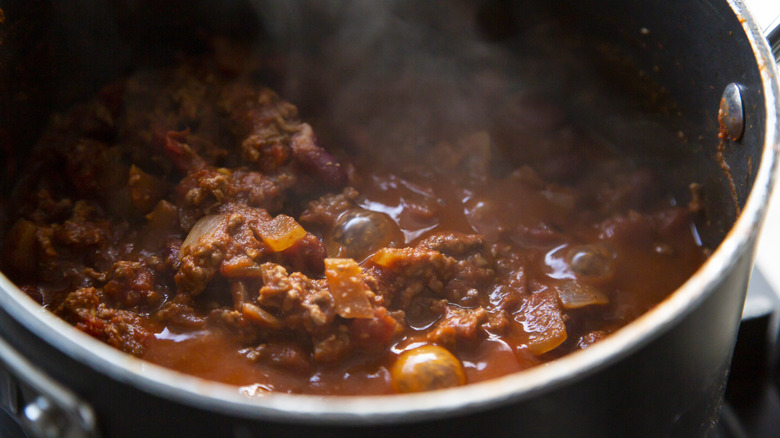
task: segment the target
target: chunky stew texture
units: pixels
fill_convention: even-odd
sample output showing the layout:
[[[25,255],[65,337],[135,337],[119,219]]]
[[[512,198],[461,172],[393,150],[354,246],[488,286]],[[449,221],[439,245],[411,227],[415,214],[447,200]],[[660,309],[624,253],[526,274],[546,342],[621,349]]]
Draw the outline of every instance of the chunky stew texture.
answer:
[[[663,189],[657,169],[631,162],[567,117],[566,112],[544,97],[518,93],[496,109],[497,124],[424,138],[396,154],[386,138],[371,138],[356,119],[349,144],[330,134],[321,137],[292,104],[258,82],[215,67],[212,59],[195,59],[171,68],[138,73],[108,85],[92,100],[55,116],[34,151],[33,164],[17,188],[13,222],[4,240],[3,269],[28,295],[79,329],[126,353],[179,371],[240,386],[249,395],[268,391],[323,394],[380,394],[431,390],[476,382],[533,367],[597,342],[657,304],[697,269],[706,254],[697,242],[689,207],[678,205]],[[534,108],[531,117],[517,108]]]

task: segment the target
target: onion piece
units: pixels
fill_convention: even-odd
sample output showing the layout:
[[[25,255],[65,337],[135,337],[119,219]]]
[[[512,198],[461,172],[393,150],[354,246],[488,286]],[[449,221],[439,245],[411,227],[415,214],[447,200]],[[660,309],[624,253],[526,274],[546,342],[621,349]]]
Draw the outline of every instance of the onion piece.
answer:
[[[220,271],[223,276],[230,278],[262,278],[262,271],[259,265],[248,256],[243,254],[222,262],[220,269]]]
[[[259,236],[265,244],[275,252],[282,251],[292,246],[307,234],[307,231],[291,217],[281,214],[270,221],[259,225],[257,231]]]
[[[251,321],[260,326],[275,330],[282,329],[284,325],[281,320],[255,304],[249,303],[243,303],[241,307],[242,314]]]
[[[364,282],[362,276],[362,270],[355,260],[343,258],[325,258],[325,274],[328,285],[333,298],[337,314],[344,318],[373,318],[374,310],[369,302],[368,293],[369,289]]]
[[[604,305],[609,303],[609,298],[602,292],[593,286],[572,281],[567,281],[555,287],[559,298],[564,308],[569,310],[594,305]]]
[[[190,248],[205,239],[214,237],[217,232],[225,228],[221,225],[226,222],[228,216],[219,214],[221,215],[211,215],[205,216],[199,219],[192,228],[182,244],[179,254],[179,259],[182,260],[182,255],[188,253]]]
[[[382,248],[374,254],[371,258],[372,261],[379,266],[387,268],[391,268],[395,263],[401,253],[405,252],[406,248]]]
[[[375,264],[381,267],[391,269],[396,269],[408,265],[414,258],[415,251],[419,251],[419,249],[407,247],[399,248],[386,247],[379,250],[371,256],[370,260]],[[440,253],[436,251],[426,249],[425,251]]]
[[[534,355],[541,355],[554,349],[563,343],[567,338],[566,328],[557,299],[550,290],[542,292],[532,293],[522,301],[520,308],[514,315],[514,320],[522,329],[520,337]]]

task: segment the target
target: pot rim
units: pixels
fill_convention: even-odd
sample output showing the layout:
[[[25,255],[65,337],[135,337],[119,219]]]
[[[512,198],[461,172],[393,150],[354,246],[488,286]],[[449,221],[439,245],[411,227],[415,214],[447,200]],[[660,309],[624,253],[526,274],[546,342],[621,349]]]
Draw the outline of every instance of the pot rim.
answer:
[[[416,394],[365,396],[324,396],[269,393],[254,397],[244,395],[234,386],[198,378],[152,364],[115,349],[80,331],[37,304],[0,273],[0,306],[27,329],[73,359],[117,381],[134,386],[148,393],[194,407],[247,418],[313,424],[376,424],[410,422],[424,418],[428,420],[454,415],[465,410],[476,412],[499,404],[531,398],[592,374],[630,354],[659,336],[683,318],[714,289],[743,253],[755,250],[753,245],[765,216],[770,195],[776,178],[777,154],[780,147],[780,85],[776,64],[763,34],[740,0],[727,1],[741,23],[755,55],[762,80],[766,115],[765,136],[761,161],[754,184],[742,212],[721,244],[697,271],[669,297],[631,323],[585,350],[577,351],[549,363],[506,376],[455,388]]]

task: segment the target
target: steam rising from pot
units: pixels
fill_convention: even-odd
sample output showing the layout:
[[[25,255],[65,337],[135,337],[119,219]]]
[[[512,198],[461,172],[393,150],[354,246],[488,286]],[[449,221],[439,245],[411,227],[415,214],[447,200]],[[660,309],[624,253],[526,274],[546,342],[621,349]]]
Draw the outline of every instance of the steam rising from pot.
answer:
[[[566,47],[560,47],[548,37],[561,33],[555,23],[542,21],[523,27],[515,24],[517,11],[502,2],[412,2],[408,1],[364,2],[331,0],[315,2],[275,2],[254,4],[268,30],[285,55],[285,81],[279,92],[301,107],[305,115],[324,118],[315,128],[322,138],[351,147],[362,147],[369,142],[385,160],[412,158],[441,141],[454,142],[475,132],[490,131],[492,141],[501,143],[505,133],[514,139],[504,149],[517,149],[516,139],[528,137],[523,130],[550,131],[556,128],[566,115],[563,107],[549,103],[571,98],[571,78],[585,74]],[[518,132],[496,132],[497,123],[515,127]]]
[[[663,127],[670,123],[648,117],[647,96],[658,103],[660,92],[637,74],[639,69],[622,59],[618,48],[602,45],[597,38],[588,41],[568,26],[565,13],[535,1],[520,8],[516,2],[501,0],[416,2],[405,0],[366,2],[343,0],[296,1],[252,1],[251,5],[271,42],[271,52],[277,54],[280,81],[271,86],[300,108],[304,118],[312,123],[324,147],[336,146],[347,151],[371,149],[370,157],[390,163],[418,161],[421,169],[449,166],[439,161],[442,153],[431,153],[445,141],[449,148],[476,134],[487,135],[487,153],[464,165],[462,157],[453,158],[452,172],[509,171],[528,164],[548,180],[574,182],[595,144],[621,149],[631,147],[657,157],[658,149],[679,150],[678,133]],[[654,113],[673,113],[675,108],[660,111]],[[264,58],[269,46],[263,41]]]

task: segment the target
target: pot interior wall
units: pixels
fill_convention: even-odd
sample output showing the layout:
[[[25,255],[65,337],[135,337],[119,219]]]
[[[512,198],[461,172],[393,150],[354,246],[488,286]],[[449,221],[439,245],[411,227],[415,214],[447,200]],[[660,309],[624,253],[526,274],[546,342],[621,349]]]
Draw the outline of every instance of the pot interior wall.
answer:
[[[601,14],[581,2],[571,2],[565,9],[574,16],[589,18],[577,21],[581,28],[608,35],[622,42],[643,73],[665,90],[677,105],[679,134],[683,140],[682,150],[666,150],[655,136],[640,142],[643,155],[660,153],[671,158],[663,163],[681,179],[702,184],[706,207],[704,216],[698,224],[702,239],[707,246],[714,248],[734,222],[751,189],[760,163],[766,118],[762,80],[752,48],[743,35],[742,23],[726,2],[631,2],[609,1],[601,6],[611,14]],[[745,128],[743,137],[736,142],[718,140],[718,110],[723,91],[728,83],[736,83],[740,88],[745,110]],[[723,162],[730,167],[731,179],[724,177]],[[722,153],[723,161],[719,161],[718,153]]]

